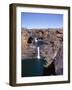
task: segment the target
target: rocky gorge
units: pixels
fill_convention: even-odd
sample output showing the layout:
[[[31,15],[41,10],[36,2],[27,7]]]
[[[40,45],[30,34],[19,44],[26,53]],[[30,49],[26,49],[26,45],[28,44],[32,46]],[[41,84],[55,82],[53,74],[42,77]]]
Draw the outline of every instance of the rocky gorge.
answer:
[[[46,62],[44,65],[44,67],[48,67],[54,60],[55,64],[55,69],[58,75],[59,74],[63,74],[63,29],[50,29],[52,28],[44,29],[30,29],[22,28],[21,33],[21,57],[22,59],[31,58],[36,58],[37,56],[37,50],[35,45],[34,38],[36,38],[40,40],[40,41],[44,41],[40,44],[44,43],[45,44],[41,45],[40,50],[40,55],[42,58],[43,56]]]

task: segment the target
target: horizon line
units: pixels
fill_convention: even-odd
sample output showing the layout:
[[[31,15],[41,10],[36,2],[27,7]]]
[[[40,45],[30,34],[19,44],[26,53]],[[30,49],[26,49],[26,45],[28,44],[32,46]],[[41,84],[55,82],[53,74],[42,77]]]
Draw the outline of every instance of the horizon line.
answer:
[[[59,28],[31,28],[21,27],[21,29],[63,29],[63,27]]]

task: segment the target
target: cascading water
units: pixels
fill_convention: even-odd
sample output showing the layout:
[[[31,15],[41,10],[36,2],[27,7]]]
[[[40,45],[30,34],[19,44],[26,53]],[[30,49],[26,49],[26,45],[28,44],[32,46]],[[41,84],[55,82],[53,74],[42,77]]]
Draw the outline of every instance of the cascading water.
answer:
[[[37,38],[35,38],[35,42],[37,50],[37,59],[40,59],[40,47],[38,46],[39,40],[38,42]]]
[[[37,58],[40,59],[40,47],[37,47]]]

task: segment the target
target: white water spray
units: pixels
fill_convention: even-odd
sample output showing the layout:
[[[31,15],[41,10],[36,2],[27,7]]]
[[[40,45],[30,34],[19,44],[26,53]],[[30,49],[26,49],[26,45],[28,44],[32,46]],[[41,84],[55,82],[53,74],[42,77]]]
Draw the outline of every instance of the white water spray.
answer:
[[[37,47],[37,58],[40,59],[40,47]]]

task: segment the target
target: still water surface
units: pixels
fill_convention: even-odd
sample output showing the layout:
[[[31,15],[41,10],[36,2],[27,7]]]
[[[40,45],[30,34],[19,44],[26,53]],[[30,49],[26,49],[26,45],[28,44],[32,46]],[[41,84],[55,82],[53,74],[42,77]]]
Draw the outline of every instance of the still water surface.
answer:
[[[41,59],[26,59],[22,60],[22,66],[21,64],[22,68],[21,71],[22,69],[21,75],[22,77],[26,77],[37,76],[42,76],[43,74],[43,60]]]

